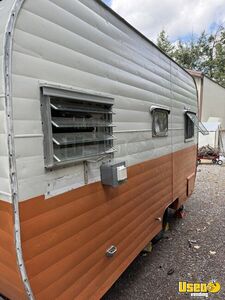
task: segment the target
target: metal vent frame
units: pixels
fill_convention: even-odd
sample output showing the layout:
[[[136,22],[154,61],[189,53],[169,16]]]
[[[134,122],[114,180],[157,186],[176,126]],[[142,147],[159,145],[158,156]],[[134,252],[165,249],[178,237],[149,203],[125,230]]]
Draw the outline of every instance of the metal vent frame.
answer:
[[[44,154],[45,166],[47,169],[65,165],[69,165],[102,156],[108,155],[112,156],[115,151],[113,144],[114,137],[113,133],[112,114],[113,116],[112,108],[114,103],[114,99],[108,96],[98,94],[94,94],[65,88],[48,86],[44,85],[45,86],[40,86],[41,90],[41,104],[42,124],[44,135]],[[83,114],[87,113],[92,114],[93,119],[85,121],[84,123],[77,121],[75,115],[80,113]],[[108,120],[104,122],[94,117],[96,115],[102,115]],[[68,133],[55,133],[54,130],[67,130],[68,127]],[[59,114],[58,120],[52,116],[52,110]],[[64,113],[74,115],[74,117],[64,117]],[[88,131],[88,128],[95,128],[96,133]],[[73,138],[71,132],[71,131],[75,130]]]

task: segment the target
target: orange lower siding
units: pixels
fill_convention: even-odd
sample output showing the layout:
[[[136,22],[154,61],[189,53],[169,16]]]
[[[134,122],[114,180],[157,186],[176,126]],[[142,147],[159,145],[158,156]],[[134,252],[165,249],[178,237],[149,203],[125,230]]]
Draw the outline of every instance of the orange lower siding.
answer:
[[[0,294],[5,295],[11,299],[26,299],[24,289],[18,269],[14,239],[14,229],[13,210],[12,206],[8,203],[0,201]]]
[[[161,224],[155,218],[163,216],[165,208],[179,197],[178,205],[182,204],[187,198],[187,179],[195,172],[196,158],[196,146],[133,166],[128,169],[128,182],[117,188],[104,187],[99,183],[94,183],[56,197],[46,200],[43,196],[20,203],[21,232],[23,255],[30,283],[36,299],[99,299],[107,290],[143,248],[161,229]],[[7,251],[12,259],[3,267],[8,269],[5,276],[0,278],[0,291],[12,299],[24,299],[21,295],[22,287],[21,281],[18,273],[13,242],[13,224],[11,208],[9,204],[0,202],[10,213],[4,219],[0,218],[1,222],[1,229],[7,232],[6,239],[0,238],[0,252]],[[111,244],[117,246],[118,252],[114,258],[107,258],[104,253]],[[0,254],[0,271],[3,275],[1,267],[4,260]],[[13,285],[13,289],[9,288],[9,283]],[[14,276],[10,277],[12,271]]]

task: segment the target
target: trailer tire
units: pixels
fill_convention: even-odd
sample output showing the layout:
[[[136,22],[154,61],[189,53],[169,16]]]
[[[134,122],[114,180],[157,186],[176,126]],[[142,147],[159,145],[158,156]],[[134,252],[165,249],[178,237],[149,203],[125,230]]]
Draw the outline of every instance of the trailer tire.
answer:
[[[223,163],[223,161],[222,160],[218,160],[217,163],[217,164],[221,166]]]

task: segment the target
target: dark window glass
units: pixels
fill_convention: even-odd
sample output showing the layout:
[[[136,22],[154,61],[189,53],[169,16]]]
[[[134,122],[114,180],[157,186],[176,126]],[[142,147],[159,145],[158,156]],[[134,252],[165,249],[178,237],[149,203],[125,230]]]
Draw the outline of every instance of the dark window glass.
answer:
[[[191,120],[187,114],[185,114],[185,139],[192,139],[194,136],[194,124],[192,120]]]
[[[167,136],[168,134],[168,111],[161,109],[156,109],[152,112],[153,116],[153,127],[152,125],[153,131],[153,136]]]

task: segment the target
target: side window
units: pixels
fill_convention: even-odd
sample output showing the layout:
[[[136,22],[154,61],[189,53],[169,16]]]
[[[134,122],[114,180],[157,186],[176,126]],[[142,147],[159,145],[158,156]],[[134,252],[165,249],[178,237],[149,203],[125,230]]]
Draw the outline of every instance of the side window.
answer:
[[[185,116],[185,121],[184,119],[185,125],[185,140],[189,140],[194,138],[195,131],[194,128],[195,126],[193,121],[191,117],[190,116],[196,117],[194,113],[187,113],[186,111]]]
[[[151,110],[152,114],[152,133],[153,137],[163,137],[168,135],[168,120],[169,110],[164,109],[160,108],[155,108]]]
[[[43,94],[42,101],[42,116],[44,136],[45,162],[46,167],[51,167],[55,165],[87,160],[89,158],[108,154],[113,152],[113,136],[112,113],[113,99],[96,95],[47,87],[42,87]]]

